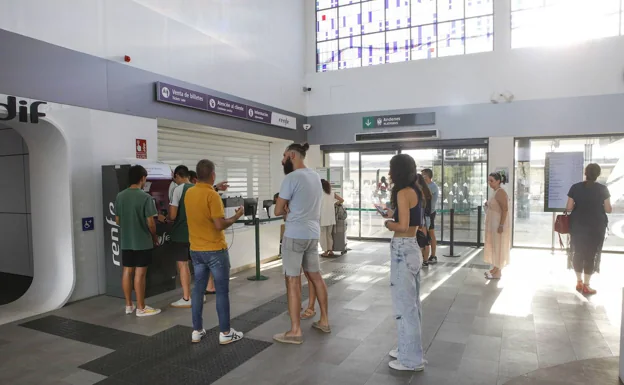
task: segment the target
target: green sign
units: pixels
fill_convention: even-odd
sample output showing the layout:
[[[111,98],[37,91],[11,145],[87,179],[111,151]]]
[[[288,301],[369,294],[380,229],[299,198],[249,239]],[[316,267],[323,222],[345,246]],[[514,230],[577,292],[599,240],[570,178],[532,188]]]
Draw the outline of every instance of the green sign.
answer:
[[[362,128],[365,129],[386,128],[405,127],[415,126],[435,125],[435,112],[428,112],[426,113],[400,114],[394,115],[368,116],[362,118]]]
[[[363,120],[363,127],[364,129],[375,128],[375,123],[376,117],[364,117]]]

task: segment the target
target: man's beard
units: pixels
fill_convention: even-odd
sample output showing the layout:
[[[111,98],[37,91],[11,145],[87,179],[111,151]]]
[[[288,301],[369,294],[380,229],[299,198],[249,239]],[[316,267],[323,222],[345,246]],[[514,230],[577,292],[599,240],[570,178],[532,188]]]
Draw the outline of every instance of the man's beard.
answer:
[[[283,165],[284,174],[287,175],[294,171],[294,166],[290,158],[288,158]]]

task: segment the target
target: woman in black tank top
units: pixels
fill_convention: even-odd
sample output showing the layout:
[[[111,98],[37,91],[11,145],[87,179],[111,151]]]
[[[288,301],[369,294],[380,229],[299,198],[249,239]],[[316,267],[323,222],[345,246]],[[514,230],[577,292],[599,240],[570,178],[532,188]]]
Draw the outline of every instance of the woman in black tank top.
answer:
[[[406,371],[424,371],[425,360],[422,346],[420,288],[420,272],[422,261],[422,256],[420,248],[416,240],[416,231],[423,223],[422,191],[416,183],[417,172],[414,159],[405,153],[393,157],[390,163],[390,176],[394,185],[391,194],[391,204],[395,211],[392,215],[395,219],[386,221],[386,227],[395,233],[391,243],[391,289],[393,305],[398,327],[398,348],[388,353],[397,360],[389,363],[391,369]]]

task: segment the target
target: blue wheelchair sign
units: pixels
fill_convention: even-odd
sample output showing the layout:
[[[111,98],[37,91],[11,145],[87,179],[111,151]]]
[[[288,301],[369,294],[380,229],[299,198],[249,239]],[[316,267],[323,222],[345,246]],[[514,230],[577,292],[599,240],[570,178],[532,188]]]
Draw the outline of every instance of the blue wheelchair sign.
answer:
[[[90,218],[82,218],[82,230],[85,231],[92,231],[94,228],[94,218],[92,217],[88,217]]]

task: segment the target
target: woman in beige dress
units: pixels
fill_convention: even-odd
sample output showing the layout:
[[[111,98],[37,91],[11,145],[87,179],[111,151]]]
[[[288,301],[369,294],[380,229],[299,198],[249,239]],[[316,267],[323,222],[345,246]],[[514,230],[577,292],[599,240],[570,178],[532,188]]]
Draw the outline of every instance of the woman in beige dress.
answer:
[[[509,199],[507,193],[500,187],[507,182],[507,176],[498,172],[489,175],[488,180],[488,184],[495,192],[486,204],[485,236],[484,255],[484,261],[492,265],[492,269],[485,274],[487,279],[500,279],[502,270],[509,262],[509,258],[511,246],[511,220],[509,210]]]

